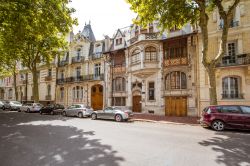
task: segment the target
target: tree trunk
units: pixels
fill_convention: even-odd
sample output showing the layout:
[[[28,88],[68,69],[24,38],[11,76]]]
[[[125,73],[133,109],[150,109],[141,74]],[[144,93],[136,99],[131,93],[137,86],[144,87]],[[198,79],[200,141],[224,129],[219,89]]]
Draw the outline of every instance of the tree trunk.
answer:
[[[34,66],[32,70],[33,82],[33,94],[34,102],[38,103],[39,101],[39,95],[38,80],[37,70],[36,65],[35,68]]]
[[[210,103],[212,105],[217,105],[217,98],[216,83],[216,70],[214,66],[212,66],[207,69],[207,70],[209,77],[209,81],[210,85],[209,89]]]
[[[16,75],[17,75],[15,71],[14,70],[13,75],[13,80],[14,78],[13,82],[14,80],[14,85],[15,97],[16,102],[18,99],[17,84],[16,81]],[[15,66],[14,69],[15,70]]]

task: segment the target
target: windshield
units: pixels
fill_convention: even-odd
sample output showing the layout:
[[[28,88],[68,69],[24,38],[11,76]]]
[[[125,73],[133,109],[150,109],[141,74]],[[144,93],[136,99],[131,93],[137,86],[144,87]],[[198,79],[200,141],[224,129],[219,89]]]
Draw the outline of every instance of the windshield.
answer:
[[[11,102],[14,104],[21,105],[21,103],[16,101]]]

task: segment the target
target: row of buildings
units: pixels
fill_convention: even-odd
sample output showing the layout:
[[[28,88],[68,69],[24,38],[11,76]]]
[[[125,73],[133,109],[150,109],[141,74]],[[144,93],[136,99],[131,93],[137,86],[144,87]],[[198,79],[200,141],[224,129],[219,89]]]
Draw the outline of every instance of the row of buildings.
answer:
[[[170,116],[199,116],[202,109],[209,104],[209,83],[208,76],[202,64],[201,59],[202,45],[200,32],[199,28],[188,24],[181,29],[174,28],[161,34],[155,21],[146,28],[142,28],[136,25],[132,25],[126,28],[118,29],[112,38],[107,36],[102,40],[96,40],[90,24],[85,25],[84,30],[76,34],[70,33],[67,39],[69,42],[69,49],[63,57],[56,58],[49,67],[43,63],[39,64],[39,87],[41,103],[59,103],[67,106],[76,103],[82,103],[91,106],[95,109],[101,109],[106,106],[122,106],[131,108],[135,112],[139,112],[156,114]],[[218,103],[222,104],[243,104],[250,105],[250,12],[245,9],[250,9],[250,1],[243,0],[236,8],[229,32],[227,47],[227,53],[217,66],[216,71]],[[222,23],[217,10],[213,11],[210,17],[208,29],[209,29],[209,57],[216,56],[219,46]],[[24,102],[28,102],[33,100],[32,91],[32,75],[27,69],[19,65],[19,73],[17,80],[18,100]],[[12,76],[0,80],[0,99],[15,100]]]

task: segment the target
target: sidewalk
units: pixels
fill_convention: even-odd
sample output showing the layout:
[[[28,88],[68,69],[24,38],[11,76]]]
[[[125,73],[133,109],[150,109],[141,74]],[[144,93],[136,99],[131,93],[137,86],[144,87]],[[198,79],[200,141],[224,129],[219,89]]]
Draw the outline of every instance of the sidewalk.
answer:
[[[134,114],[132,118],[133,121],[139,121],[156,122],[170,123],[179,124],[186,124],[197,125],[200,123],[197,121],[201,118],[195,117],[178,117],[164,116],[160,115],[146,114],[138,113],[134,113]]]

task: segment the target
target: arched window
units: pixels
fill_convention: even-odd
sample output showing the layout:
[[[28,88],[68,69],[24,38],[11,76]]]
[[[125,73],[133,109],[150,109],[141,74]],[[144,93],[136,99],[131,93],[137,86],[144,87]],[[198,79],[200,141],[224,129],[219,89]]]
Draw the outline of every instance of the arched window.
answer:
[[[156,61],[157,59],[157,52],[155,47],[149,46],[151,47],[147,47],[145,50],[145,61]]]
[[[131,64],[141,63],[140,62],[140,51],[141,50],[138,49],[134,50],[131,56]]]
[[[223,91],[222,98],[228,99],[233,98],[243,98],[242,94],[240,94],[240,78],[238,77],[225,77],[224,79],[223,77],[222,83],[222,87]]]
[[[165,81],[165,88],[168,89],[186,89],[187,87],[187,83],[186,74],[183,72],[178,71],[174,71],[168,74],[167,75]]]
[[[125,91],[126,87],[125,89],[126,85],[126,83],[125,78],[119,77],[118,77],[114,79],[113,82],[113,90],[116,91]]]

